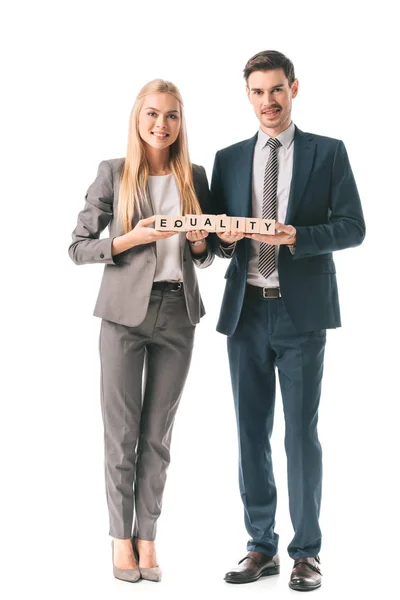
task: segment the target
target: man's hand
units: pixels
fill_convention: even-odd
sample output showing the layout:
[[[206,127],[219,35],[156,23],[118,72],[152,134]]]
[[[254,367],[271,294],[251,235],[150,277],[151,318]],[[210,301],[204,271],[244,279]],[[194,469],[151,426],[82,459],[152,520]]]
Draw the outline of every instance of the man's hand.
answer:
[[[232,231],[222,232],[216,232],[217,236],[226,244],[228,245],[236,242],[242,239],[245,235],[244,233],[237,230],[238,229],[233,229]],[[222,215],[217,215],[217,218],[227,216],[226,214],[220,214]]]
[[[275,227],[275,235],[261,234],[244,234],[246,238],[249,238],[260,242],[265,243],[272,245],[296,245],[296,230],[294,226],[290,225],[286,225],[276,222]]]

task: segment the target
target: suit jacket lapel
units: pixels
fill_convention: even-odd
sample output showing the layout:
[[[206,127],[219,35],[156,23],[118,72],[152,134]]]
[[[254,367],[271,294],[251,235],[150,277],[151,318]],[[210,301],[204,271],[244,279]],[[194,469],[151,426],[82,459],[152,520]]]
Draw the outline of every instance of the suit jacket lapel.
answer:
[[[234,167],[235,171],[237,186],[239,192],[237,196],[239,199],[239,203],[232,216],[248,217],[252,217],[252,171],[254,151],[258,136],[258,132],[254,137],[247,141],[242,145],[241,150],[238,154],[236,163]]]
[[[286,224],[291,224],[297,211],[305,190],[311,171],[313,165],[316,147],[312,134],[308,134],[304,133],[296,127],[294,143],[293,172],[289,196],[287,213],[285,221]]]

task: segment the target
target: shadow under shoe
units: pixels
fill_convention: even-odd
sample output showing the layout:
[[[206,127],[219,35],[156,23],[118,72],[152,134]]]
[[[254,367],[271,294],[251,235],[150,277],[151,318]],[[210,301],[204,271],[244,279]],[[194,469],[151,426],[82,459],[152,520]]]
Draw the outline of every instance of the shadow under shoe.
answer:
[[[133,583],[138,581],[141,576],[139,568],[129,569],[120,569],[114,565],[114,542],[112,539],[112,554],[113,570],[113,574],[115,578],[120,580]]]

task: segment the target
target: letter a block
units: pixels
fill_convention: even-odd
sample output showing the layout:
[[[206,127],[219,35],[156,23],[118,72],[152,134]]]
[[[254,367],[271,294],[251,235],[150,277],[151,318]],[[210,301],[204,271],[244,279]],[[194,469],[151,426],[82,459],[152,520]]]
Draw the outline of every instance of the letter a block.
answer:
[[[208,231],[215,231],[217,217],[214,215],[201,215],[200,222],[200,229],[202,229]]]

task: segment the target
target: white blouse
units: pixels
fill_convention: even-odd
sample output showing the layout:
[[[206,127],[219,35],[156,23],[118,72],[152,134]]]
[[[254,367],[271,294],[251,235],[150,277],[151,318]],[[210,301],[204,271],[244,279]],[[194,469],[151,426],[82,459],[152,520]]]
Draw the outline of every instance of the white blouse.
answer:
[[[151,200],[155,214],[176,216],[181,215],[181,206],[178,189],[173,174],[161,176],[149,176],[148,183]],[[154,281],[183,281],[180,245],[180,235],[179,233],[169,238],[156,241],[157,263]]]

